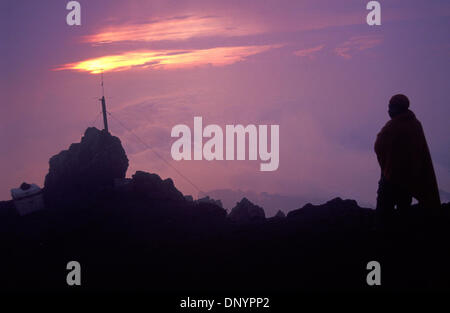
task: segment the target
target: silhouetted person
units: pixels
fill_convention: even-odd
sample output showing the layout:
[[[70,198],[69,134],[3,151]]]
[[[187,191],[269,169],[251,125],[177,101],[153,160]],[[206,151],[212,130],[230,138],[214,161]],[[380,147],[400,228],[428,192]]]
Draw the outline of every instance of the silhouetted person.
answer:
[[[381,170],[377,200],[377,213],[378,221],[383,226],[392,219],[395,207],[400,210],[407,208],[411,205],[412,197],[417,199],[421,207],[431,211],[440,207],[440,201],[436,179],[430,154],[421,123],[417,119],[415,115],[409,108],[409,100],[405,95],[397,94],[390,99],[388,113],[391,118],[378,134],[374,147]]]

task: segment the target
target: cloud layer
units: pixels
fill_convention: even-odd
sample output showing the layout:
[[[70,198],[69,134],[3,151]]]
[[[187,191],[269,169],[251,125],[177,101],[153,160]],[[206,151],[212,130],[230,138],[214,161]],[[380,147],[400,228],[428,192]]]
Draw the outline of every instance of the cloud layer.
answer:
[[[94,74],[111,71],[121,71],[137,67],[144,68],[172,69],[177,68],[187,68],[204,65],[221,66],[232,64],[243,60],[249,56],[260,53],[273,48],[279,47],[279,45],[265,45],[261,46],[246,46],[224,47],[218,47],[209,49],[187,50],[176,50],[132,51],[116,55],[109,55],[77,62],[66,64],[56,70],[70,70],[85,71]]]
[[[227,37],[253,35],[264,32],[263,26],[252,23],[248,20],[241,20],[237,22],[230,17],[218,16],[181,16],[177,17],[172,17],[147,23],[135,24],[127,24],[107,27],[95,34],[86,36],[82,39],[85,42],[97,44],[113,43],[127,41],[142,41],[146,42],[170,40],[185,40],[198,37],[205,37],[220,36]]]
[[[342,43],[337,47],[335,49],[335,53],[340,56],[346,59],[350,59],[353,55],[362,51],[367,50],[373,48],[381,43],[383,39],[381,35],[366,35],[364,36],[353,36],[348,40]]]

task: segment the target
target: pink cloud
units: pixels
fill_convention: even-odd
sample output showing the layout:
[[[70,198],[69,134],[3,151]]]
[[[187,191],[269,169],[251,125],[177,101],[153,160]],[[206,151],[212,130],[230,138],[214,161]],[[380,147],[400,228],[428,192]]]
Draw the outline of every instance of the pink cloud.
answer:
[[[111,71],[121,71],[133,68],[157,68],[162,69],[189,68],[205,65],[221,66],[228,65],[244,60],[246,57],[266,51],[270,49],[280,47],[280,45],[262,45],[260,46],[247,46],[217,47],[208,49],[188,50],[144,50],[132,51],[120,54],[104,56],[66,64],[55,70],[68,70],[85,71],[94,74]]]
[[[381,43],[383,39],[381,36],[375,35],[368,35],[364,36],[354,36],[342,43],[334,50],[337,55],[347,59],[350,59],[355,53],[369,49],[373,48]]]
[[[320,45],[311,48],[298,50],[293,53],[296,55],[302,57],[307,57],[311,59],[315,58],[315,54],[320,51],[326,46],[324,45]]]
[[[173,17],[141,24],[128,24],[108,27],[95,34],[84,37],[84,41],[98,44],[128,41],[143,41],[147,42],[151,41],[172,40],[185,40],[197,37],[204,37],[219,36],[226,37],[252,35],[264,32],[264,26],[251,22],[248,20],[243,20],[237,23],[230,17],[206,16],[188,16],[186,17]]]

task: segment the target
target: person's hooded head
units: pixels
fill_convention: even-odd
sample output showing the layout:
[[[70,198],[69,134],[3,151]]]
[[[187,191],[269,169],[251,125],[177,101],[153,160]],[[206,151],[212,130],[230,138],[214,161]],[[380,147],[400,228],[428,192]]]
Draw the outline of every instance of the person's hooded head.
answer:
[[[392,97],[389,102],[389,107],[388,112],[390,117],[393,118],[409,110],[409,100],[405,95],[401,94],[397,94]]]

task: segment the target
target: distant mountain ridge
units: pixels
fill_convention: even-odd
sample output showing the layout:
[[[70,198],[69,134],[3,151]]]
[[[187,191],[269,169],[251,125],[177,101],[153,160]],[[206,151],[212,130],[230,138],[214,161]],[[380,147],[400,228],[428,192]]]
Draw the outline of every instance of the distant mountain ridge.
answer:
[[[252,202],[264,208],[266,216],[273,216],[280,210],[286,214],[291,210],[299,208],[309,202],[320,203],[324,202],[328,199],[310,196],[304,196],[286,195],[264,192],[259,193],[249,190],[245,191],[241,190],[223,189],[217,189],[199,194],[199,197],[203,197],[207,195],[211,197],[222,201],[224,208],[231,210],[241,199],[246,198]]]

